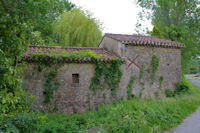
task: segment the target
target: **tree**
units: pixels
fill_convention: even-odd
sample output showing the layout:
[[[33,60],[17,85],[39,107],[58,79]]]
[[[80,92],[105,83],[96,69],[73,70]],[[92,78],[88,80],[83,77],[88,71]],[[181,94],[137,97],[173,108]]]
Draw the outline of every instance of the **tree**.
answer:
[[[155,24],[151,35],[154,36],[161,38],[164,38],[160,32],[160,31]]]
[[[65,11],[70,11],[75,5],[67,0],[51,0],[45,1],[47,0],[42,1],[37,0],[35,1],[33,6],[31,6],[30,10],[36,13],[36,17],[34,18],[32,18],[33,33],[33,39],[35,35],[35,33],[40,33],[40,36],[37,37],[42,38],[38,41],[43,40],[44,42],[44,44],[36,44],[39,45],[47,45],[50,43],[55,41],[55,39],[53,35],[53,25],[58,19],[62,14]],[[34,41],[30,43],[34,45],[35,45],[34,42],[36,41]]]
[[[102,38],[101,25],[95,18],[92,18],[90,13],[79,8],[74,8],[73,10],[64,12],[60,20],[55,25],[54,32],[57,37],[58,43],[60,43],[60,45],[71,46],[96,46],[98,45],[101,38]]]
[[[39,24],[42,28],[42,24],[39,20],[41,16],[46,17],[55,19],[57,12],[51,12],[50,8],[47,3],[52,2],[59,2],[59,0],[55,1],[51,0],[47,1],[37,0],[1,0],[0,3],[0,125],[1,121],[2,115],[7,114],[14,114],[28,110],[29,102],[26,101],[26,94],[25,96],[21,87],[22,83],[21,76],[23,69],[23,63],[18,63],[22,59],[24,51],[25,51],[27,46],[28,46],[31,35],[31,32],[35,29],[40,29],[40,28],[36,28]],[[51,15],[55,15],[55,18],[51,17]]]
[[[192,57],[197,55],[197,52],[200,51],[200,31],[199,33],[200,25],[200,9],[197,5],[197,0],[169,0],[171,1],[163,0],[137,0],[139,5],[145,9],[148,13],[152,21],[152,24],[156,25],[164,37],[165,38],[171,40],[180,42],[186,44],[186,48],[182,48],[182,67],[184,72],[186,71]],[[143,14],[145,13],[140,13]]]

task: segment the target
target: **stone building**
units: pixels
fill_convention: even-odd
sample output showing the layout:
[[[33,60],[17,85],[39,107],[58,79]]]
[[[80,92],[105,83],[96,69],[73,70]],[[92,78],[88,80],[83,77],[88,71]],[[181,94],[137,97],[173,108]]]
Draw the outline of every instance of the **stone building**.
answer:
[[[24,71],[23,80],[23,89],[31,93],[35,96],[35,101],[32,107],[49,112],[54,111],[71,113],[82,112],[92,108],[96,108],[103,103],[108,103],[119,98],[126,99],[128,95],[146,97],[164,97],[166,88],[175,89],[175,83],[181,81],[181,49],[185,45],[180,43],[155,37],[149,36],[123,35],[119,34],[105,34],[102,40],[97,48],[81,47],[38,46],[30,46],[24,56],[24,60],[27,61],[27,66]],[[112,65],[112,61],[117,58],[122,62],[120,69],[122,74],[119,80],[119,84],[116,89],[116,95],[112,94],[113,90],[103,84],[107,83],[106,75],[102,76],[100,86],[107,89],[99,89],[94,92],[91,88],[92,79],[96,73],[97,69],[97,63],[101,62],[110,66]],[[90,57],[64,58],[58,62],[63,65],[57,68],[58,64],[52,64],[48,66],[48,62],[51,62],[52,58],[42,58],[42,56],[33,57],[32,53],[51,54],[51,50],[61,53],[62,50],[72,54],[75,51],[89,50],[98,55],[102,56],[95,61]],[[49,85],[49,89],[54,89],[52,95],[52,100],[49,102],[44,102],[47,89]],[[50,72],[50,68],[53,68],[56,72],[57,77],[50,83],[48,82],[52,80],[49,76],[54,74]],[[41,62],[46,62],[47,67],[45,67],[39,71]],[[56,87],[50,87],[49,84],[53,84],[55,85],[58,80],[59,85]],[[133,83],[132,88],[128,87],[132,78]]]

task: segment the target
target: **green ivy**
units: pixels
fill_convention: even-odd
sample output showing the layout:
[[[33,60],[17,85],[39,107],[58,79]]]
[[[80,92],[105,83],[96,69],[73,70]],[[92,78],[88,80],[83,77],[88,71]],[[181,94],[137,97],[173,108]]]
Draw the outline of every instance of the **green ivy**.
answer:
[[[160,90],[162,90],[162,84],[164,80],[164,77],[162,76],[160,76],[159,81]]]
[[[93,77],[91,80],[90,89],[96,92],[96,90],[100,89],[109,88],[111,91],[113,96],[117,95],[116,94],[116,90],[119,86],[120,81],[122,74],[120,67],[122,64],[121,60],[118,58],[116,58],[112,60],[110,65],[109,65],[106,63],[101,62],[97,62],[94,76]],[[104,83],[106,84],[102,85],[101,84],[101,78],[104,74],[105,77],[103,78],[105,79]]]
[[[131,98],[131,96],[133,85],[135,78],[133,77],[131,77],[128,84],[127,89],[128,87],[127,92],[127,99],[130,100]]]
[[[106,56],[108,55],[97,54],[94,52],[90,50],[83,50],[69,53],[65,51],[61,52],[57,52],[52,50],[49,50],[50,54],[45,54],[40,52],[36,53],[31,53],[31,55],[36,57],[37,58],[42,59],[40,58],[44,59],[43,62],[39,62],[38,65],[38,71],[40,71],[41,72],[44,67],[49,67],[51,70],[46,81],[44,86],[45,88],[44,92],[45,96],[45,98],[44,102],[46,103],[50,102],[53,97],[53,93],[55,89],[59,87],[59,82],[57,78],[57,72],[59,68],[63,65],[62,61],[63,57],[67,58],[74,59],[82,57],[90,57],[96,65],[95,74],[93,78],[91,80],[90,89],[96,92],[97,89],[103,89],[107,87],[108,88],[112,91],[112,95],[115,96],[116,94],[116,89],[118,88],[122,74],[120,67],[122,65],[122,61],[118,58],[116,58],[112,59],[111,64],[108,64],[104,62],[99,62],[99,60],[102,56]],[[105,79],[104,85],[101,85],[101,78],[104,73]],[[57,68],[53,69],[52,69],[51,65],[57,65]]]
[[[151,74],[152,84],[153,84],[155,79],[156,71],[158,70],[160,58],[154,54],[152,58],[152,76]]]
[[[102,54],[97,54],[94,52],[90,50],[83,50],[72,52],[68,53],[70,52],[64,51],[60,52],[60,51],[58,52],[50,49],[49,52],[49,54],[45,54],[39,51],[36,53],[31,53],[31,55],[39,58],[45,58],[50,59],[50,58],[54,61],[61,59],[64,57],[67,58],[75,59],[76,58],[85,57],[89,57],[95,60],[102,58],[100,57],[105,57],[108,55]]]
[[[143,78],[145,65],[144,64],[143,62],[142,65],[142,66],[140,70],[139,80],[141,80]]]
[[[47,103],[51,101],[53,97],[53,93],[55,89],[57,89],[60,85],[60,84],[57,77],[57,73],[59,68],[57,66],[54,70],[49,73],[48,78],[47,78],[45,83],[44,85],[45,89],[44,91],[45,97],[44,102]]]

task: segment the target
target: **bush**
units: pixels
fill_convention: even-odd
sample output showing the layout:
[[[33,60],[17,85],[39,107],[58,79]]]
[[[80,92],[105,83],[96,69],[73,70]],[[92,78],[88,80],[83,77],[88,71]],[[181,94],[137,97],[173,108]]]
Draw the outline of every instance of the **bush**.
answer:
[[[166,97],[173,97],[174,95],[174,93],[171,88],[167,88],[165,92],[166,93]]]
[[[35,133],[39,131],[40,131],[41,121],[40,116],[38,114],[32,113],[21,113],[16,116],[12,118],[7,118],[5,119],[1,122],[0,131],[2,133],[2,132],[5,133],[9,132],[14,133]]]
[[[33,98],[34,97],[30,97],[29,96],[30,100],[27,100],[27,96],[24,91],[20,89],[19,91],[14,93],[14,94],[10,92],[9,92],[6,90],[1,90],[0,93],[0,124],[1,122],[4,118],[14,116],[19,113],[24,112],[30,111],[29,110],[29,106],[31,105]]]
[[[189,91],[189,87],[186,83],[182,81],[183,82],[180,82],[176,83],[176,88],[174,92],[175,95],[179,95],[183,93],[187,93]]]

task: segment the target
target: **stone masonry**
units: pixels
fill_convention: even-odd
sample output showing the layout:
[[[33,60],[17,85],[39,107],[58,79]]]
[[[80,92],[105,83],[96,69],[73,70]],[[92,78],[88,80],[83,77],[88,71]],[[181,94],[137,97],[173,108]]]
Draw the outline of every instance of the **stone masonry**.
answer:
[[[109,65],[109,59],[118,57],[125,61],[121,68],[123,74],[118,88],[117,89],[117,97],[111,97],[111,91],[107,89],[99,90],[95,93],[89,89],[92,77],[94,76],[95,70],[96,65],[89,61],[84,61],[87,59],[79,59],[79,61],[75,61],[67,62],[58,70],[58,79],[61,85],[54,92],[52,101],[49,103],[44,103],[44,84],[48,74],[49,70],[45,68],[40,72],[37,69],[37,63],[28,62],[23,75],[23,89],[36,97],[32,106],[33,109],[38,109],[47,112],[61,112],[72,113],[83,112],[87,110],[97,108],[100,104],[104,103],[106,104],[114,100],[119,99],[126,99],[127,95],[127,86],[131,77],[134,77],[135,79],[132,90],[132,94],[139,97],[140,93],[142,97],[151,97],[155,98],[158,93],[161,97],[165,96],[165,89],[170,88],[175,90],[175,83],[181,81],[181,49],[179,49],[185,45],[179,43],[153,37],[138,36],[114,34],[106,34],[102,40],[98,48],[86,48],[76,47],[78,48],[57,47],[33,46],[27,49],[28,52],[35,52],[39,50],[54,49],[70,50],[74,50],[79,51],[83,49],[89,49],[98,53],[108,54],[107,59],[101,59],[108,61]],[[153,54],[160,58],[158,70],[156,72],[155,76],[155,80],[152,85],[151,72],[151,65]],[[79,83],[75,84],[73,82],[73,74],[78,74],[79,78]],[[163,77],[162,89],[159,82],[160,77]],[[143,76],[140,78],[141,69],[143,69]],[[25,61],[27,56],[25,55]]]

